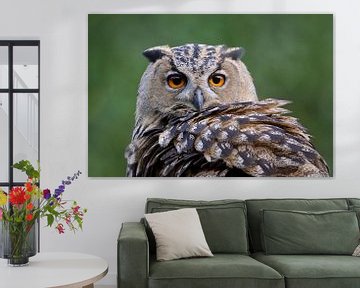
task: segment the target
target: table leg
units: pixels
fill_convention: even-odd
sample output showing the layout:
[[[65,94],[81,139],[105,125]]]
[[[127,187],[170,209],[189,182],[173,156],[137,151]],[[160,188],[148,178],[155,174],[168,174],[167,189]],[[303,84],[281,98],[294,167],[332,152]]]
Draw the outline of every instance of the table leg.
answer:
[[[83,286],[83,288],[94,288],[94,284],[88,284],[90,285]]]

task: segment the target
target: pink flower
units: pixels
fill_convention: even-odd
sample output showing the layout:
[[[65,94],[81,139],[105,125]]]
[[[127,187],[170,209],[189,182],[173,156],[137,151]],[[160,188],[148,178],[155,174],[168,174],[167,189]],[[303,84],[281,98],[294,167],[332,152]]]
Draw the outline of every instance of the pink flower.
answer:
[[[73,213],[74,215],[79,214],[79,212],[80,206],[74,206],[76,207],[72,207]]]
[[[65,221],[68,226],[71,222],[71,215],[69,214],[67,214],[65,218]]]
[[[64,233],[65,229],[64,230],[63,224],[59,223],[55,228],[57,229],[59,234],[60,234]]]
[[[2,220],[3,216],[3,212],[1,207],[0,209],[0,220]]]

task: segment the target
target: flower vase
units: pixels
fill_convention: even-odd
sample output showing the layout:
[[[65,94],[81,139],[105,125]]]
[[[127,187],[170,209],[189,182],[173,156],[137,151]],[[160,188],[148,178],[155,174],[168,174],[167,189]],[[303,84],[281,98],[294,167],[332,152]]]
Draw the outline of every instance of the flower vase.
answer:
[[[36,235],[37,225],[36,220],[30,227],[30,223],[22,221],[16,222],[0,221],[1,228],[0,231],[1,235],[0,250],[0,257],[8,260],[8,266],[23,266],[28,265],[29,261],[29,257],[36,255],[37,249],[37,239]]]

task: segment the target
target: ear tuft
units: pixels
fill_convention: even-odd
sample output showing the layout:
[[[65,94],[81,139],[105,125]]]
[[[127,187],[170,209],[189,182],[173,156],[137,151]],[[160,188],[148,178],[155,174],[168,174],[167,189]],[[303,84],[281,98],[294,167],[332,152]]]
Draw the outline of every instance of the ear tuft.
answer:
[[[150,48],[144,51],[143,54],[149,61],[154,63],[155,62],[159,59],[160,59],[167,54],[166,51],[170,48],[167,46],[158,46],[156,47]]]
[[[237,47],[233,48],[228,48],[226,52],[225,53],[225,57],[228,57],[234,60],[238,60],[242,58],[245,53],[245,49],[241,47]]]

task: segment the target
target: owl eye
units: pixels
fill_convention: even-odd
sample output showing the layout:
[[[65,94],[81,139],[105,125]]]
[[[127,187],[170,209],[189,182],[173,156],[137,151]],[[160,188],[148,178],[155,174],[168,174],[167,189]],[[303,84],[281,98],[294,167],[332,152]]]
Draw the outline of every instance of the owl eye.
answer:
[[[187,80],[185,76],[181,74],[172,74],[167,77],[167,83],[170,88],[174,89],[178,89],[183,88],[186,84]]]
[[[216,74],[211,75],[208,80],[210,85],[214,87],[222,87],[225,83],[225,75],[216,73]]]

